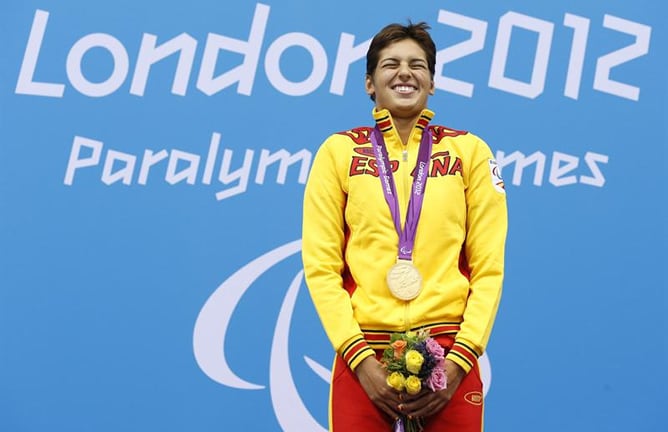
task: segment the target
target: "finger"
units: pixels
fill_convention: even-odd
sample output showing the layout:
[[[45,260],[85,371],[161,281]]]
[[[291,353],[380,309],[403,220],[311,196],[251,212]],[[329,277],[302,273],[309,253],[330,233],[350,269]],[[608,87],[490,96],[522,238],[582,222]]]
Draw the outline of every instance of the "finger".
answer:
[[[436,412],[439,408],[440,399],[436,397],[432,394],[415,401],[409,404],[406,402],[403,412],[407,415],[414,417],[426,417]]]
[[[433,398],[427,403],[412,410],[407,415],[414,417],[429,417],[439,412],[446,405],[446,401],[440,398]]]
[[[392,407],[384,403],[379,403],[375,405],[385,414],[389,417],[392,418],[396,418],[398,414],[392,409]]]
[[[402,394],[393,390],[392,391],[386,392],[383,396],[383,400],[387,402],[390,405],[395,407],[399,404],[403,403],[406,399],[406,395]]]
[[[415,405],[415,403],[407,404],[409,403],[403,403],[398,406],[398,410],[403,414],[407,416],[411,416],[415,415],[415,413],[422,409],[423,405],[422,404],[418,405]]]
[[[420,408],[409,413],[405,414],[410,418],[430,417],[432,414],[436,412],[436,408],[431,405],[427,405]]]
[[[388,404],[387,407],[387,411],[383,410],[393,419],[395,419],[402,415],[404,415],[402,411],[401,410],[401,404],[396,404],[392,405]]]
[[[425,390],[424,387],[421,391],[414,395],[411,395],[407,393],[404,394],[404,398],[403,400],[407,402],[412,402],[422,398],[433,393],[431,390]]]
[[[407,396],[402,403],[403,403],[404,407],[404,412],[411,412],[416,410],[427,404],[433,398],[433,394],[419,394],[414,396]]]
[[[392,417],[396,417],[397,415],[401,414],[401,409],[400,409],[402,402],[398,401],[397,395],[394,395],[394,397],[384,399],[378,402],[383,405],[383,411],[387,413],[392,415]]]
[[[425,406],[427,407],[423,407],[416,411],[404,414],[408,417],[412,419],[425,417],[429,417],[438,411],[436,410],[430,406]]]

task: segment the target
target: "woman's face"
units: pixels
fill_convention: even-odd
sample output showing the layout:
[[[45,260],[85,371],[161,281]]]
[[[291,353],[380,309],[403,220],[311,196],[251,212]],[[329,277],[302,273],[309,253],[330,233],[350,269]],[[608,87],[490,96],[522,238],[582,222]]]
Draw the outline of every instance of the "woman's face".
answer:
[[[392,43],[380,51],[379,60],[373,75],[366,77],[365,84],[367,94],[375,95],[376,109],[388,109],[394,118],[413,118],[419,115],[423,109],[427,107],[428,97],[434,93],[434,83],[428,67],[425,53],[418,43],[411,39],[406,39]]]

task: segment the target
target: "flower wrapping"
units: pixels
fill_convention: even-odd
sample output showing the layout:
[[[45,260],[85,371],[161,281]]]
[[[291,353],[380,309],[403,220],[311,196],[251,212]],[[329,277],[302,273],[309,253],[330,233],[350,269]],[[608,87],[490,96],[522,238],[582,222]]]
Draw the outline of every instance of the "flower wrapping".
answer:
[[[428,329],[415,332],[411,331],[403,333],[396,333],[392,334],[389,347],[384,350],[381,361],[388,373],[387,384],[398,392],[405,392],[410,395],[416,395],[426,388],[432,391],[438,391],[447,388],[447,379],[444,368],[444,361],[445,351],[429,334]],[[402,415],[393,423],[392,432],[420,432],[424,429],[421,419],[410,419]]]

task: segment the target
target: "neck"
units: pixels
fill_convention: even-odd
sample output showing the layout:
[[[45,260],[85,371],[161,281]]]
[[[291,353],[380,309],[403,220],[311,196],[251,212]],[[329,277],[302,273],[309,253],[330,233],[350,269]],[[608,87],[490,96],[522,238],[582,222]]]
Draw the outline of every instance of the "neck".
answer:
[[[414,127],[416,119],[414,118],[396,118],[392,117],[397,131],[403,143],[407,145],[411,132]]]

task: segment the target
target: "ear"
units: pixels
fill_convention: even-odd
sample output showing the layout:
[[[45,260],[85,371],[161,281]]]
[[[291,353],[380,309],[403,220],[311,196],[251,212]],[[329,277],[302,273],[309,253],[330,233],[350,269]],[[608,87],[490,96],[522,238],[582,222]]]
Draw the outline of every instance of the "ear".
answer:
[[[433,96],[435,93],[435,84],[433,78],[432,78],[430,87],[429,92],[429,94]]]
[[[366,93],[370,96],[374,95],[375,91],[375,89],[372,78],[368,73],[365,77],[365,89]]]

